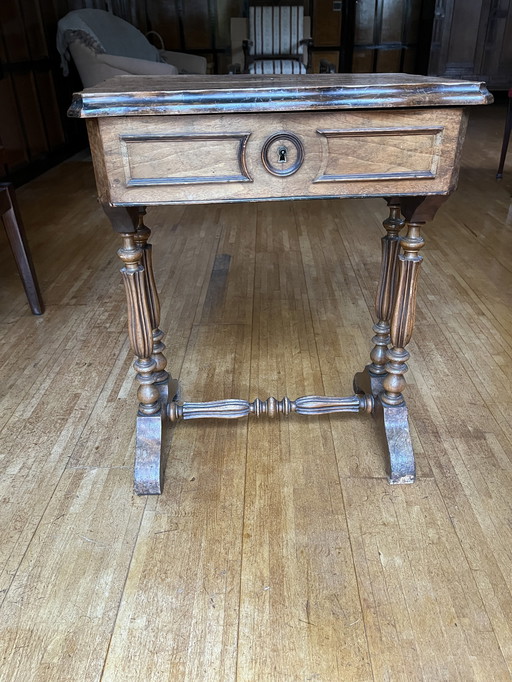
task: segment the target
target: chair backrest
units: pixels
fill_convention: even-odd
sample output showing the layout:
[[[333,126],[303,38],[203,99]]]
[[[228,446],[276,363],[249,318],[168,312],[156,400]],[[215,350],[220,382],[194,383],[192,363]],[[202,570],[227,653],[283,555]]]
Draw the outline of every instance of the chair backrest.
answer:
[[[277,7],[267,6],[250,6],[249,11],[249,38],[252,43],[250,50],[251,54],[257,56],[303,55],[303,44],[304,10],[303,6],[281,6]]]
[[[61,55],[63,62],[67,59],[67,50],[72,38],[80,34],[89,42],[89,46],[97,53],[104,53],[117,56],[148,60],[156,62],[160,60],[159,52],[136,27],[120,18],[106,11],[97,9],[84,9],[71,11],[58,21],[57,47]]]

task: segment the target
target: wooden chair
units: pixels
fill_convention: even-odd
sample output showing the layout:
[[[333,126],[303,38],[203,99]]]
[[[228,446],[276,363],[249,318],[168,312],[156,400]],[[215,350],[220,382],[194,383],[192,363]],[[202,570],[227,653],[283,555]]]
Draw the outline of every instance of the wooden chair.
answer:
[[[500,158],[498,170],[496,175],[496,179],[502,179],[503,175],[503,171],[507,153],[511,130],[512,130],[512,88],[508,92],[508,103],[507,110],[505,127]]]
[[[304,8],[300,5],[294,6],[250,6],[248,22],[249,30],[249,39],[243,41],[244,55],[244,72],[258,74],[299,74],[306,73],[309,69],[309,48],[312,42],[309,37],[304,37]]]
[[[280,73],[298,74],[311,72],[310,49],[312,45],[311,35],[311,18],[304,15],[303,5],[287,6],[256,6],[249,6],[249,17],[231,17],[231,43],[232,63],[229,68],[230,73],[241,73],[269,74]],[[335,66],[323,58],[320,62],[320,73],[335,73]]]
[[[25,233],[17,205],[14,188],[11,183],[0,183],[0,214],[16,263],[27,297],[32,312],[36,315],[41,315],[44,311],[44,307]]]

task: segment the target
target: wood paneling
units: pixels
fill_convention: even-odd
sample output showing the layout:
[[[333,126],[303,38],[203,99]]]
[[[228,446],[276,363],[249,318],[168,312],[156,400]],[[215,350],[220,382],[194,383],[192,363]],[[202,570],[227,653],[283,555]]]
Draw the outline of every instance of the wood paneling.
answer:
[[[417,194],[447,193],[453,185],[453,165],[458,153],[462,111],[457,110],[413,110],[378,113],[370,112],[287,113],[283,114],[210,115],[205,123],[205,117],[191,115],[169,122],[169,118],[156,116],[101,119],[100,124],[107,176],[105,187],[109,203],[192,203],[199,197],[201,201],[237,201],[294,196],[333,196]],[[265,156],[261,150],[278,130],[293,131],[294,138],[277,138]],[[286,163],[279,163],[277,151],[283,143],[288,155]],[[289,167],[290,175],[281,176]]]
[[[312,23],[313,28],[312,33],[313,43],[315,47],[330,47],[339,45],[341,37],[341,11],[333,11],[333,0],[314,0]]]
[[[375,71],[380,72],[396,72],[423,73],[428,58],[427,54],[430,48],[429,38],[433,19],[434,11],[432,0],[359,0],[355,5],[354,21],[353,70],[357,72]]]
[[[63,121],[65,110],[61,105],[55,89],[55,79],[61,79],[55,57],[56,14],[53,5],[36,0],[4,0],[0,7],[0,89],[4,94],[0,111],[0,137],[6,149],[6,165],[3,172],[14,174],[51,158],[54,153],[64,151],[66,140]]]
[[[441,0],[437,3],[430,55],[429,73],[443,76],[485,80],[491,88],[508,89],[512,83],[511,75],[512,63],[512,29],[511,12],[512,6],[510,0],[493,0],[493,2],[481,2],[477,0]]]

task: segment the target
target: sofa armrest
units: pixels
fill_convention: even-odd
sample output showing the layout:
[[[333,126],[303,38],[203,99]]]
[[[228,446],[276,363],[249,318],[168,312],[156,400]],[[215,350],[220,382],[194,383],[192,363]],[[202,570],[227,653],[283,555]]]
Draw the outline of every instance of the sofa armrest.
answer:
[[[109,78],[119,75],[174,75],[178,73],[176,67],[165,63],[100,53],[96,53],[79,41],[76,41],[70,44],[69,49],[81,79],[84,88],[93,86]]]
[[[123,71],[127,74],[140,75],[178,75],[178,69],[174,66],[168,63],[160,62],[155,62],[141,59],[105,54],[101,54],[97,56],[98,62]]]
[[[168,64],[175,66],[180,74],[206,74],[207,70],[207,59],[203,56],[164,50],[160,50],[160,57]]]

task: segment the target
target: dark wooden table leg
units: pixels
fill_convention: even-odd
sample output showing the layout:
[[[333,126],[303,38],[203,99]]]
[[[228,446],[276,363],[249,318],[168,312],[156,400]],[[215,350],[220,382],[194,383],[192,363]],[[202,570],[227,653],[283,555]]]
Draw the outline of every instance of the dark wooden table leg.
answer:
[[[142,251],[142,263],[145,274],[145,281],[149,299],[152,332],[153,336],[153,351],[152,356],[156,363],[155,372],[155,383],[160,392],[162,406],[168,405],[169,401],[176,398],[177,388],[177,382],[171,378],[166,370],[167,360],[164,354],[165,348],[163,341],[164,334],[160,327],[160,303],[154,275],[152,256],[152,246],[148,241],[151,235],[151,231],[144,223],[145,208],[141,207],[138,210],[138,224],[135,236],[135,243]]]
[[[154,328],[156,319],[154,295],[157,289],[151,291],[150,282],[154,282],[152,273],[144,267],[144,249],[138,245],[148,239],[140,224],[137,208],[111,207],[104,204],[104,209],[116,231],[120,232],[124,244],[117,252],[124,264],[122,271],[128,306],[128,329],[131,346],[136,358],[134,365],[139,385],[137,394],[139,401],[136,424],[136,447],[134,477],[134,488],[137,495],[162,493],[163,468],[162,453],[163,423],[167,416],[166,405],[162,404],[161,390],[159,383],[167,385],[168,376],[165,370],[166,359],[161,352],[163,346],[157,347],[162,337],[158,337],[156,350]],[[144,233],[137,236],[137,229]]]
[[[507,154],[510,136],[512,129],[512,90],[508,90],[508,100],[506,118],[500,158],[496,178],[497,180],[501,180],[503,177],[504,166]]]
[[[408,368],[409,352],[405,349],[411,338],[415,319],[416,296],[419,271],[422,258],[418,253],[425,243],[421,235],[421,222],[407,222],[407,235],[401,239],[403,254],[399,256],[399,272],[397,294],[391,322],[391,347],[387,352],[386,374],[383,380],[383,390],[380,397],[390,458],[390,483],[406,483],[415,481],[415,464],[408,420],[408,413],[403,394],[406,384],[404,375]]]
[[[389,453],[389,483],[412,483],[415,479],[415,464],[408,419],[408,411],[403,395],[406,384],[404,377],[410,353],[405,349],[412,336],[415,318],[416,296],[419,270],[422,259],[419,252],[425,243],[421,235],[421,227],[427,220],[431,220],[446,196],[433,197],[414,197],[402,199],[402,211],[406,219],[407,234],[399,239],[398,234],[404,223],[399,214],[398,205],[394,200],[389,201],[390,217],[383,223],[388,233],[383,239],[381,275],[376,301],[377,324],[373,327],[376,334],[373,339],[375,346],[371,354],[372,363],[354,377],[354,386],[356,393],[371,393],[376,397],[374,415],[382,419]],[[399,256],[399,246],[403,251]]]
[[[32,312],[36,315],[41,315],[44,311],[44,306],[23,225],[17,203],[13,186],[9,183],[0,184],[0,213],[26,294]]]
[[[386,235],[382,237],[381,244],[382,251],[380,277],[375,302],[375,310],[377,321],[373,328],[375,335],[372,340],[375,345],[370,355],[372,361],[363,372],[356,374],[354,380],[354,389],[356,393],[372,394],[377,398],[382,390],[382,382],[386,372],[387,353],[390,340],[390,322],[396,295],[398,264],[398,258],[400,246],[399,233],[406,221],[401,217],[400,200],[394,198],[388,200],[389,216],[382,224],[386,230]]]

